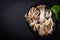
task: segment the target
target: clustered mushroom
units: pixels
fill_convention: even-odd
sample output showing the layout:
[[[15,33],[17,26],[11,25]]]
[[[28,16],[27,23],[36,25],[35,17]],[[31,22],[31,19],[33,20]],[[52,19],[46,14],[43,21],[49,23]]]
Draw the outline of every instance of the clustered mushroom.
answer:
[[[29,23],[30,28],[33,28],[33,31],[38,31],[38,33],[40,36],[49,35],[47,34],[52,34],[54,23],[52,17],[52,13],[50,9],[45,7],[47,6],[45,5],[38,5],[38,6],[30,8],[29,12],[25,14],[26,21]]]

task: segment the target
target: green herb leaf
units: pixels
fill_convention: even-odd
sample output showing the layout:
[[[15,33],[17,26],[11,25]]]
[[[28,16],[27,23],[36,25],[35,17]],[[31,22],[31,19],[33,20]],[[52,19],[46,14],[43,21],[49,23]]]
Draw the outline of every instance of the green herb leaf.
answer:
[[[51,8],[51,9],[53,12],[55,16],[56,20],[58,20],[58,14],[60,11],[60,6],[58,5],[53,5]]]

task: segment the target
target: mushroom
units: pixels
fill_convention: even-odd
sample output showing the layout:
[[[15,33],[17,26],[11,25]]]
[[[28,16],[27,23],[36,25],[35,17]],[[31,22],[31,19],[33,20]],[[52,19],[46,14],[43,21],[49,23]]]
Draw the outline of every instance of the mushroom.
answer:
[[[51,34],[53,30],[54,23],[52,17],[51,18],[52,14],[51,10],[46,8],[46,5],[39,5],[36,7],[29,8],[31,9],[29,10],[28,14],[25,14],[26,21],[30,24],[29,25],[33,30],[34,31],[38,31],[38,34],[41,36],[43,36],[47,34]],[[38,8],[38,9],[37,10],[37,8]]]

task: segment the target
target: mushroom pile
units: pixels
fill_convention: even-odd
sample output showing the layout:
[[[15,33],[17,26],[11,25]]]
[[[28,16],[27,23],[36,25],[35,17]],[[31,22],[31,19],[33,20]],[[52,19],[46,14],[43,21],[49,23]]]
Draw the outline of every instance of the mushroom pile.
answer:
[[[52,17],[52,13],[50,9],[45,7],[47,6],[45,5],[39,5],[35,7],[31,7],[28,13],[25,14],[25,18],[28,23],[31,29],[32,27],[33,31],[38,31],[38,33],[40,36],[49,35],[47,34],[52,34],[54,23]]]

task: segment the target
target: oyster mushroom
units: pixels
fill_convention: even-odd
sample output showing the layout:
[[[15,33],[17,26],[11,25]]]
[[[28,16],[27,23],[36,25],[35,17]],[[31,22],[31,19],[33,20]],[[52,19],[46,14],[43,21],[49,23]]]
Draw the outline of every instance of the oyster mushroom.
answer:
[[[34,29],[32,30],[34,31],[38,31],[38,34],[41,36],[48,35],[46,34],[51,34],[53,30],[54,23],[52,17],[52,13],[50,9],[46,8],[46,5],[38,5],[38,6],[30,8],[29,12],[26,14],[25,15],[26,20],[29,24],[30,28]],[[38,9],[37,10],[37,8],[38,8]]]

